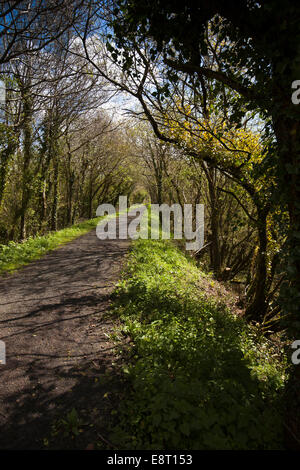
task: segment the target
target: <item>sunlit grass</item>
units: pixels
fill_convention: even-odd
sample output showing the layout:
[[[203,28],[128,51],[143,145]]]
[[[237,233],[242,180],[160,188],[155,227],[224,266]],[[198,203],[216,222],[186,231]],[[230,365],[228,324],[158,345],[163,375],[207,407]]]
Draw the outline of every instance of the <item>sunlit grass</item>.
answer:
[[[55,232],[51,232],[43,236],[30,237],[24,241],[19,243],[10,241],[7,245],[0,245],[0,275],[6,273],[11,273],[23,266],[39,258],[49,251],[56,249],[94,229],[101,220],[108,220],[119,215],[121,215],[126,211],[121,211],[113,215],[98,217],[82,222]],[[127,210],[140,206],[138,205],[133,205]]]
[[[127,271],[116,292],[115,311],[123,321],[123,334],[129,335],[132,340],[131,362],[123,369],[129,381],[128,392],[119,409],[119,422],[113,433],[114,442],[120,449],[276,449],[282,447],[282,407],[281,395],[286,378],[286,365],[274,358],[272,349],[267,341],[259,336],[258,332],[241,318],[235,317],[217,297],[208,298],[199,288],[199,280],[203,275],[191,258],[187,258],[170,240],[139,240],[134,242],[128,262]]]
[[[6,245],[0,245],[0,274],[12,272],[34,260],[38,259],[47,252],[60,247],[92,230],[102,218],[95,218],[74,225],[56,232],[51,232],[44,236],[31,237],[20,243],[10,242]]]
[[[82,222],[55,232],[51,232],[43,236],[30,237],[23,242],[17,243],[12,241],[5,245],[0,245],[0,275],[6,273],[10,273],[31,262],[39,258],[49,251],[56,249],[94,229],[101,220],[113,218],[124,213],[124,210],[113,215],[98,217]]]

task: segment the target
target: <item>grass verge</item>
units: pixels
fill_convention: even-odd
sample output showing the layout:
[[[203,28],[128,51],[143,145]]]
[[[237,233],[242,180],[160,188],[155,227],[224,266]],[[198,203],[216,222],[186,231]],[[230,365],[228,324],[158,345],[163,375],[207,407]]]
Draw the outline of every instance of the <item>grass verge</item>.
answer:
[[[47,252],[55,249],[92,230],[102,218],[97,218],[91,219],[56,232],[51,232],[44,236],[31,237],[24,241],[25,242],[17,243],[12,241],[5,245],[0,245],[0,275],[12,272],[34,260],[38,259]]]
[[[51,232],[43,236],[30,237],[24,241],[17,243],[12,241],[5,245],[0,245],[0,275],[1,275],[13,272],[23,266],[39,258],[49,251],[56,249],[90,231],[97,226],[97,225],[101,220],[113,218],[123,214],[125,211],[121,211],[114,214],[94,218],[74,225],[55,232]],[[128,210],[134,208],[139,205],[134,205],[127,209]]]
[[[171,241],[159,240],[136,240],[129,256],[126,276],[119,283],[115,293],[114,310],[122,320],[122,333],[131,337],[130,362],[124,369],[129,384],[126,396],[118,409],[118,422],[110,439],[121,449],[157,449],[162,450],[191,449],[279,449],[283,447],[282,406],[282,393],[286,377],[287,367],[283,360],[274,357],[272,346],[241,318],[232,314],[218,298],[209,298],[198,288],[204,275]]]

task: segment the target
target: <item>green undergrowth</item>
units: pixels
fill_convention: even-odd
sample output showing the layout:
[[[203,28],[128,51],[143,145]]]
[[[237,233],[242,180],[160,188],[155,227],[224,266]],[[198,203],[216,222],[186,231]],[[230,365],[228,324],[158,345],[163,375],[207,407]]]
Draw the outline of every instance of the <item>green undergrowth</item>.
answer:
[[[216,298],[209,298],[199,290],[199,279],[205,275],[195,265],[192,259],[188,258],[169,240],[135,240],[129,256],[127,270],[115,293],[114,310],[122,320],[123,333],[132,337],[131,358],[124,371],[128,378],[128,391],[118,410],[118,422],[112,434],[113,442],[121,449],[282,449],[282,407],[281,398],[286,376],[286,364],[274,358],[271,345],[242,319],[235,316]]]

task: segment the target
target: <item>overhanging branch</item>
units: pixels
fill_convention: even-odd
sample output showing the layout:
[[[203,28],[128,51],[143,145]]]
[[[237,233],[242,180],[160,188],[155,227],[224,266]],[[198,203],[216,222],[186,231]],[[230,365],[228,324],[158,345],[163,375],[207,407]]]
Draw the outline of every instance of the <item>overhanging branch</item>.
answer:
[[[194,73],[198,73],[199,75],[214,79],[226,85],[232,89],[236,91],[246,98],[251,99],[255,98],[253,91],[247,88],[240,83],[234,79],[230,77],[223,72],[210,69],[205,67],[201,67],[190,63],[179,63],[173,60],[165,59],[165,63],[169,66],[175,70],[187,73],[189,74]]]

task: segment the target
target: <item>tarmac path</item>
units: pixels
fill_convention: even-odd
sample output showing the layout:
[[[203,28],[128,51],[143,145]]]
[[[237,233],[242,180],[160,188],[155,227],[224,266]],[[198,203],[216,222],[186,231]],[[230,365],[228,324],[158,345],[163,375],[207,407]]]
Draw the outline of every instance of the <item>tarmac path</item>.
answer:
[[[109,394],[121,386],[114,374],[112,364],[115,358],[114,344],[109,337],[116,320],[106,313],[110,303],[110,296],[120,275],[121,268],[130,245],[130,240],[99,240],[93,230],[8,276],[0,278],[0,339],[6,343],[6,365],[0,365],[0,449],[40,449],[49,447],[49,434],[54,423],[75,408],[83,422],[80,436],[73,441],[72,448],[85,448],[95,434],[92,422],[97,423],[98,430],[105,430],[113,403],[109,401]],[[61,444],[53,443],[54,448],[69,445],[62,439]]]

